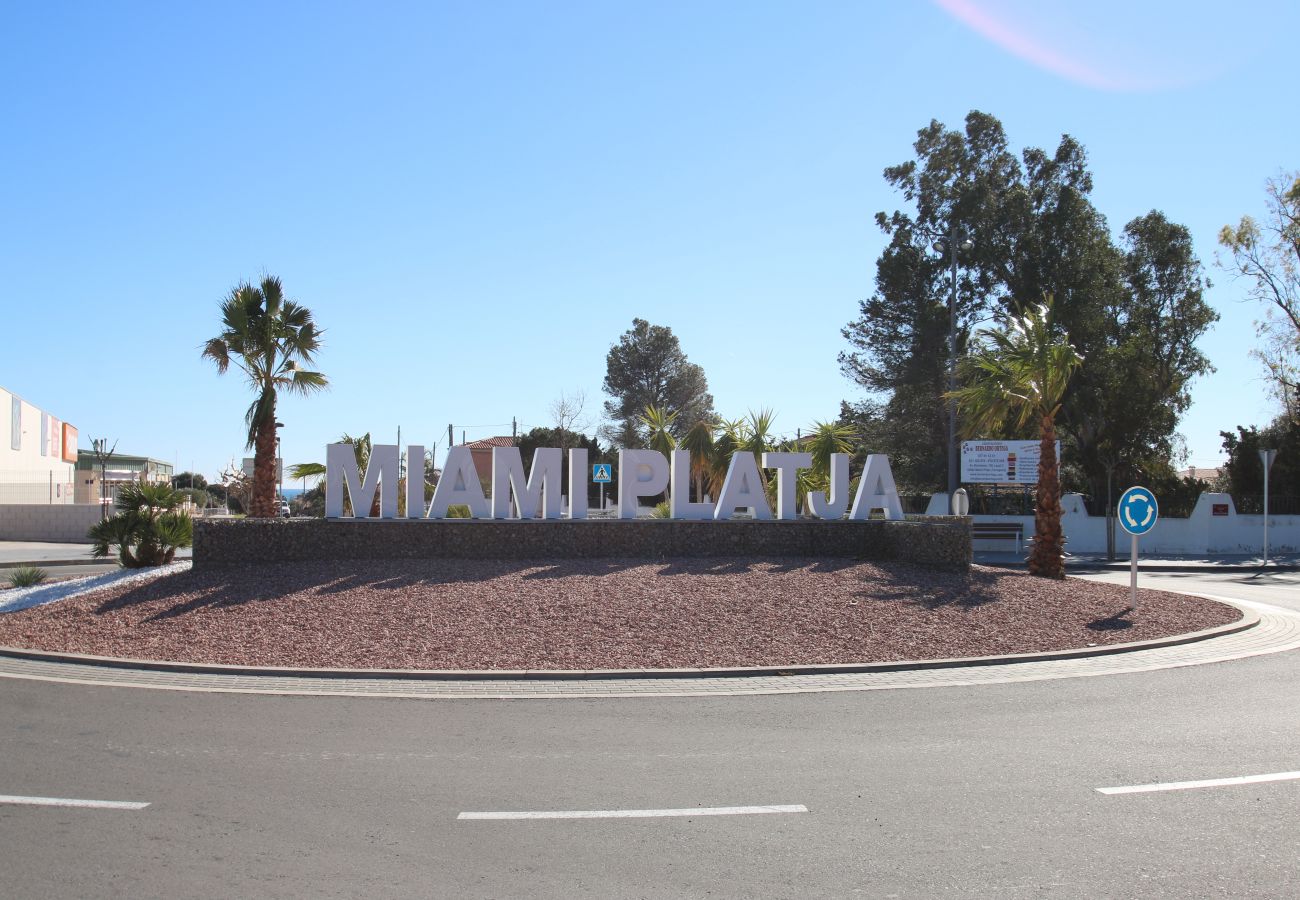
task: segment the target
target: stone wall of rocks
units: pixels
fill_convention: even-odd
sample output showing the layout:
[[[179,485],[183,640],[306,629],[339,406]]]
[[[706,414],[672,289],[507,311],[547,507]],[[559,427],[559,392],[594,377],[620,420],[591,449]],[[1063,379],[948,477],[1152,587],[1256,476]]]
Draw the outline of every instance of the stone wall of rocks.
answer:
[[[472,558],[494,559],[728,557],[827,557],[902,560],[944,570],[968,570],[972,557],[970,519],[938,516],[913,516],[904,521],[696,521],[648,519],[626,520],[353,520],[349,519],[197,520],[194,525],[193,559],[196,568],[285,561],[336,559]]]

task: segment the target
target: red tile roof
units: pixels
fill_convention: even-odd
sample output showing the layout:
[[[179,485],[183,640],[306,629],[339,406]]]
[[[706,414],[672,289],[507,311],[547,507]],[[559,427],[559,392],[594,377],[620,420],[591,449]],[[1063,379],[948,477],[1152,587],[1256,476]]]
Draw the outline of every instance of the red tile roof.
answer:
[[[497,436],[483,439],[482,439],[460,445],[468,448],[472,450],[477,449],[487,449],[495,447],[511,447],[515,446],[515,439],[510,436]]]

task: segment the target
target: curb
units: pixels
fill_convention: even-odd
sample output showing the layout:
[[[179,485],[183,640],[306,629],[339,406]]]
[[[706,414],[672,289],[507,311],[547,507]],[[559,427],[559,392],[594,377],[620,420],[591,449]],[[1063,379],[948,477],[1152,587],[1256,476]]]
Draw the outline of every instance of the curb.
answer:
[[[812,675],[862,674],[968,668],[1079,659],[1185,645],[1244,632],[1260,624],[1261,614],[1231,603],[1244,614],[1239,621],[1209,629],[1145,641],[1024,654],[873,663],[679,669],[506,670],[437,670],[349,669],[240,666],[115,658],[0,647],[0,657],[56,663],[77,664],[112,669],[127,669],[191,675],[224,675],[310,678],[323,680],[400,680],[428,682],[505,681],[564,682],[594,680],[737,678]]]

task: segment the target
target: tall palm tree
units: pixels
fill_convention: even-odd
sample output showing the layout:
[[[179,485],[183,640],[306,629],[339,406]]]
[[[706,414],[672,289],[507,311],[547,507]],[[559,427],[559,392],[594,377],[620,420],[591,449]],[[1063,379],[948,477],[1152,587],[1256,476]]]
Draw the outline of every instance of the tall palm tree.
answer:
[[[1009,319],[1001,330],[980,330],[976,350],[961,361],[964,386],[947,395],[962,409],[967,435],[991,433],[1003,428],[1020,430],[1037,421],[1041,441],[1035,509],[1035,535],[1028,568],[1035,575],[1064,579],[1064,543],[1061,528],[1059,465],[1055,451],[1056,434],[1055,420],[1073,372],[1084,359],[1070,344],[1067,335],[1052,328],[1052,297],[1048,295],[1044,303]]]
[[[246,413],[247,447],[255,449],[254,484],[250,515],[256,517],[275,517],[276,402],[279,389],[306,394],[326,388],[328,381],[322,373],[301,368],[300,363],[312,364],[321,341],[310,309],[286,298],[279,278],[266,275],[258,286],[244,283],[234,288],[221,306],[223,331],[205,343],[201,356],[212,360],[223,375],[233,360],[243,370],[256,397]]]

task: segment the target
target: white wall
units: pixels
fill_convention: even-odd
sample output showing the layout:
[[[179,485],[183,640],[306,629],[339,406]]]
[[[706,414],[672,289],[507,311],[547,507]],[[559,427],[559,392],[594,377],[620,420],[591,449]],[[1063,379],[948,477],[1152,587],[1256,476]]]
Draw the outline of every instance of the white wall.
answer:
[[[1205,493],[1200,496],[1191,515],[1185,519],[1162,517],[1152,531],[1139,539],[1139,554],[1148,556],[1169,555],[1263,554],[1264,516],[1238,514],[1230,496],[1225,493]],[[1062,497],[1062,524],[1068,552],[1075,555],[1106,553],[1106,518],[1088,516],[1081,495],[1067,494]],[[1269,553],[1300,553],[1300,516],[1281,516],[1269,515]],[[993,516],[977,515],[972,518],[978,522],[1022,522],[1026,542],[1034,532],[1034,516]],[[973,543],[976,551],[1012,549],[1011,541],[977,541]],[[1131,537],[1116,523],[1116,552],[1121,555],[1127,555]],[[928,512],[932,514],[947,514],[947,494],[937,494],[932,497]],[[1214,505],[1227,506],[1227,515],[1213,516]]]

